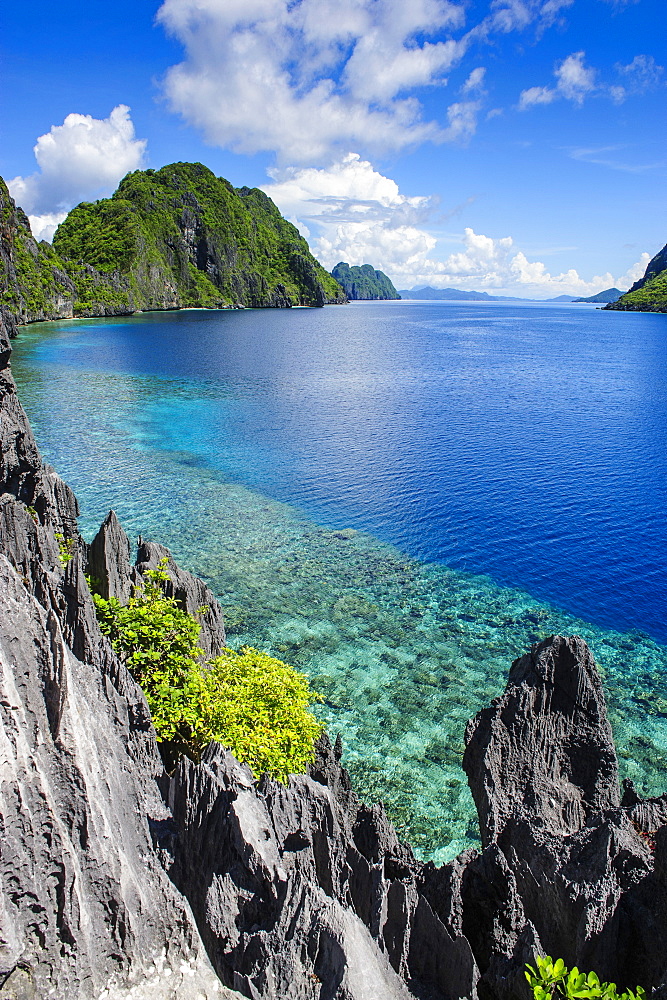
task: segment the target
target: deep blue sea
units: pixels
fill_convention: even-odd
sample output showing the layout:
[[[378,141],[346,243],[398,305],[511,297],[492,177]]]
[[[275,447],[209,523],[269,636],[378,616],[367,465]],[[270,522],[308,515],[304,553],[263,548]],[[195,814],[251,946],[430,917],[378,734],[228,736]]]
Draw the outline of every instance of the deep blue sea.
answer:
[[[342,732],[347,763],[363,796],[384,800],[397,824],[421,854],[443,860],[476,840],[474,811],[460,763],[466,720],[503,689],[510,661],[537,639],[561,630],[587,638],[603,672],[623,772],[647,792],[667,791],[667,315],[604,312],[582,304],[382,302],[312,310],[152,313],[131,318],[38,324],[20,332],[12,365],[42,452],[78,493],[83,533],[90,538],[111,506],[129,531],[169,544],[180,562],[208,579],[226,609],[230,645],[251,642],[301,667],[326,699],[320,710],[332,732]]]

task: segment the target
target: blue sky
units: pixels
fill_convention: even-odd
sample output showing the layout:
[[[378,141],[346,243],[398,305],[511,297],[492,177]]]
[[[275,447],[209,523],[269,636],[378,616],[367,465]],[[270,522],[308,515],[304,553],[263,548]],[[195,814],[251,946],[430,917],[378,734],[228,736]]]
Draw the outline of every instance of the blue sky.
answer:
[[[340,260],[383,268],[399,287],[427,284],[543,298],[563,293],[588,294],[614,283],[626,288],[667,240],[665,114],[667,84],[664,0],[493,0],[484,3],[423,0],[177,0],[55,5],[38,0],[28,5],[5,5],[0,40],[0,172],[40,233],[48,236],[63,213],[79,201],[107,195],[129,169],[197,159],[236,185],[261,185],[310,240],[312,249],[328,268]]]

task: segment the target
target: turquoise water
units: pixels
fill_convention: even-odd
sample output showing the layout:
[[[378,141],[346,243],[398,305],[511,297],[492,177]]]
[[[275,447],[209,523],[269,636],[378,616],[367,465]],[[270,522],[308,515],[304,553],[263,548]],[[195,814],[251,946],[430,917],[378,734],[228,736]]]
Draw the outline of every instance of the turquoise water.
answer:
[[[14,371],[41,448],[80,496],[82,529],[89,538],[112,506],[129,532],[167,543],[182,563],[209,581],[225,608],[230,644],[255,644],[303,668],[326,699],[320,710],[331,731],[343,735],[346,762],[363,797],[383,800],[402,832],[422,855],[444,860],[477,840],[475,813],[460,764],[466,721],[503,689],[510,662],[533,642],[555,632],[578,633],[589,641],[602,668],[623,772],[647,792],[663,792],[667,745],[667,652],[664,640],[665,317],[601,313],[583,309],[384,303],[318,311],[154,314],[129,320],[44,324],[26,329],[15,344]]]

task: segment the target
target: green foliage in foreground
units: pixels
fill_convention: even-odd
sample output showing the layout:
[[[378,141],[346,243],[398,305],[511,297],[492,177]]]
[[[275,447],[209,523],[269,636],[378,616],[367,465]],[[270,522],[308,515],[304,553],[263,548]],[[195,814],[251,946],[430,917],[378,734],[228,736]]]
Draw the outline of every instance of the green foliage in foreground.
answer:
[[[229,649],[205,666],[200,663],[202,651],[198,644],[200,626],[196,619],[178,607],[174,599],[165,596],[159,583],[168,578],[163,565],[146,574],[147,584],[124,606],[115,599],[93,594],[100,626],[145,693],[167,768],[174,767],[182,753],[196,761],[210,741],[217,741],[230,749],[240,762],[248,764],[256,778],[264,772],[285,782],[290,773],[302,773],[314,757],[313,745],[323,728],[308,709],[319,697],[310,690],[307,678],[288,665],[248,646],[237,651]]]
[[[569,971],[561,958],[553,962],[550,956],[536,958],[537,970],[529,965],[525,974],[533,992],[534,1000],[557,1000],[562,997],[571,1000],[632,1000],[643,1000],[645,992],[639,985],[635,992],[629,990],[621,994],[617,993],[615,983],[601,983],[595,972],[581,973],[575,966]]]

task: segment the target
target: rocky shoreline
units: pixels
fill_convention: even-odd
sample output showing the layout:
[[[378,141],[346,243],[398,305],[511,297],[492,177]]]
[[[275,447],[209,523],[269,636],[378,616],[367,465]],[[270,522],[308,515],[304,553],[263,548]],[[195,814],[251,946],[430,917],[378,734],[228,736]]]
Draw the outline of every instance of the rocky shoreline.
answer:
[[[0,634],[2,766],[1,817],[0,1000],[54,998],[166,1000],[242,996],[258,1000],[436,1000],[529,998],[522,968],[538,954],[550,953],[625,987],[639,984],[667,996],[667,796],[642,801],[628,783],[622,793],[600,677],[586,644],[579,638],[551,637],[513,663],[505,693],[468,723],[463,764],[479,814],[482,846],[441,867],[422,863],[399,840],[381,805],[361,804],[340,761],[342,749],[323,738],[309,775],[293,777],[287,787],[265,778],[259,782],[223,748],[211,744],[199,765],[184,759],[171,776],[164,772],[144,696],[99,631],[85,573],[93,573],[108,594],[126,595],[132,582],[167,553],[160,545],[142,542],[133,562],[128,538],[111,513],[89,547],[77,532],[77,499],[53,469],[43,464],[10,375],[12,317],[0,320]],[[205,585],[170,561],[170,591],[184,607],[208,606],[202,643],[213,652],[225,641],[221,609]]]

